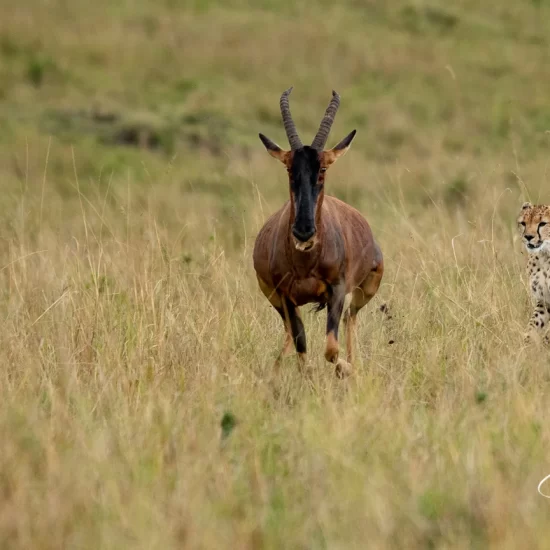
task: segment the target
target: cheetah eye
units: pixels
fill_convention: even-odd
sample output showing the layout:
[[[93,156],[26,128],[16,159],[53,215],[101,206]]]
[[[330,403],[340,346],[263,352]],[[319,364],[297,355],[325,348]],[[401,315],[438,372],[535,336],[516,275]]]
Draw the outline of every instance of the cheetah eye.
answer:
[[[328,168],[324,167],[320,169],[321,174],[322,173],[325,173],[327,169]]]
[[[540,222],[539,225],[539,227],[543,227],[547,225],[547,222]]]
[[[520,225],[524,227],[526,227],[526,226],[525,222],[521,221],[523,222],[519,222],[519,226]]]

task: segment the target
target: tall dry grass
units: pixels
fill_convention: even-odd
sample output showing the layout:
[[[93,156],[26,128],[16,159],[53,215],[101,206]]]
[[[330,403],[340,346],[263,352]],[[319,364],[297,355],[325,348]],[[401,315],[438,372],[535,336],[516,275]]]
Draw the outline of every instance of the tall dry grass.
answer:
[[[279,1],[107,2],[74,2],[3,3],[0,7],[0,385],[0,543],[3,548],[267,548],[546,548],[550,502],[537,492],[537,485],[550,471],[548,353],[523,347],[522,332],[530,313],[524,269],[525,257],[515,238],[514,218],[523,200],[547,201],[547,88],[548,5],[502,1],[498,7],[469,2],[346,2],[337,4]],[[324,313],[304,312],[313,377],[302,378],[291,356],[277,375],[271,367],[283,341],[282,324],[257,287],[250,260],[254,238],[265,219],[288,198],[284,171],[262,150],[258,130],[284,144],[277,104],[280,92],[293,83],[292,109],[305,141],[314,132],[334,86],[343,96],[331,141],[357,127],[353,148],[327,175],[327,191],[355,205],[368,219],[385,255],[386,272],[378,296],[360,313],[356,377],[342,383],[323,359]],[[133,133],[148,136],[148,148],[140,149]]]
[[[322,357],[324,314],[305,313],[314,378],[304,380],[291,357],[275,379],[271,367],[283,338],[281,322],[257,289],[251,265],[251,249],[258,226],[279,200],[264,203],[259,185],[251,179],[241,198],[242,245],[232,247],[230,231],[208,233],[207,204],[174,188],[168,173],[149,187],[121,181],[102,192],[83,194],[76,168],[71,203],[50,190],[48,174],[14,198],[3,228],[0,310],[2,314],[0,430],[2,434],[0,535],[5,547],[62,548],[217,548],[364,547],[543,548],[547,531],[547,502],[537,491],[538,481],[547,474],[549,441],[545,418],[549,396],[546,356],[522,347],[521,332],[528,313],[522,254],[514,247],[512,213],[518,200],[480,174],[476,200],[458,210],[431,203],[412,211],[405,201],[378,193],[376,209],[365,192],[358,205],[370,220],[386,256],[387,272],[378,295],[359,318],[357,377],[347,382],[338,381]],[[250,174],[266,170],[285,193],[269,157],[250,167]],[[163,223],[162,212],[169,206],[172,211],[186,213],[178,231],[173,218]],[[362,163],[352,152],[341,162],[344,173]],[[383,303],[389,307],[389,317],[378,310]]]

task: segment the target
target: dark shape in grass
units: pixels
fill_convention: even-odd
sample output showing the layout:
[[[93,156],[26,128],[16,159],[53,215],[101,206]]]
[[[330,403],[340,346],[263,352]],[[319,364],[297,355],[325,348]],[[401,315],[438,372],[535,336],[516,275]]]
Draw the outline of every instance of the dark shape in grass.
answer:
[[[460,20],[458,16],[443,8],[433,6],[419,7],[412,5],[408,5],[403,7],[400,14],[402,23],[409,32],[416,33],[421,33],[426,30],[432,30],[441,33],[450,32],[457,26]]]
[[[221,427],[221,436],[222,440],[226,439],[231,433],[237,425],[237,421],[235,416],[230,412],[225,412],[220,423]]]
[[[20,48],[13,38],[7,35],[3,35],[0,39],[0,52],[3,56],[8,57],[14,57],[20,52]]]
[[[425,19],[433,26],[438,28],[441,30],[451,30],[458,24],[459,20],[458,16],[444,9],[437,7],[432,7],[428,6],[423,9]]]
[[[113,139],[114,143],[124,145],[137,146],[141,148],[156,149],[160,146],[161,140],[158,133],[149,128],[129,125],[120,129],[114,134]]]
[[[391,315],[389,306],[385,303],[384,303],[380,306],[379,311],[386,315],[387,319],[390,320],[392,319],[392,315]],[[392,343],[394,342],[389,342]]]
[[[39,88],[43,83],[46,70],[46,66],[43,60],[34,57],[29,60],[27,71],[27,77],[30,82],[35,88]]]
[[[469,188],[468,183],[465,177],[459,176],[452,180],[447,186],[444,191],[444,202],[449,207],[463,207],[465,204],[467,199]]]
[[[487,393],[483,391],[477,391],[475,395],[475,400],[477,404],[481,404],[485,402],[487,398]]]

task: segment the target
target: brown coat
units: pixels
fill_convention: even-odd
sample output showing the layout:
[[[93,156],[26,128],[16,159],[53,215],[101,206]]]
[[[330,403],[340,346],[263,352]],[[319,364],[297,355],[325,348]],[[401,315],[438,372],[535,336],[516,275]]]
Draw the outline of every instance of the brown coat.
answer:
[[[358,288],[368,275],[382,260],[382,254],[373,237],[369,224],[355,208],[334,197],[325,196],[322,206],[321,222],[317,230],[319,243],[311,252],[305,253],[297,251],[290,236],[292,202],[288,200],[282,208],[270,217],[257,236],[253,255],[254,267],[258,275],[267,286],[279,293],[289,297],[294,305],[299,306],[309,303],[327,303],[327,285],[333,286],[342,281],[345,285],[346,294],[351,293],[354,288]]]

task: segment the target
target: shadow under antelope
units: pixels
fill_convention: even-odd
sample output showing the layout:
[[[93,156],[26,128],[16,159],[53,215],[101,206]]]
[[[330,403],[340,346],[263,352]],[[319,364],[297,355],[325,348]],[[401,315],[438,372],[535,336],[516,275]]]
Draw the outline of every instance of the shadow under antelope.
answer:
[[[336,375],[342,377],[352,373],[353,351],[353,339],[358,311],[368,303],[377,292],[383,275],[383,257],[366,220],[355,208],[333,197],[324,195],[326,170],[347,151],[356,133],[355,129],[334,147],[328,150],[324,148],[340,102],[340,96],[333,91],[331,100],[315,137],[310,146],[302,144],[291,115],[289,105],[290,88],[283,93],[280,100],[280,110],[291,150],[283,150],[263,134],[258,134],[269,154],[284,164],[289,176],[290,199],[265,224],[257,236],[253,254],[254,267],[261,290],[283,319],[286,335],[284,346],[276,361],[277,366],[282,357],[290,353],[293,342],[298,354],[299,364],[304,365],[306,358],[306,335],[298,307],[310,303],[317,303],[320,309],[327,308],[325,359],[335,365]],[[343,312],[346,326],[347,361],[339,357],[338,329]]]

